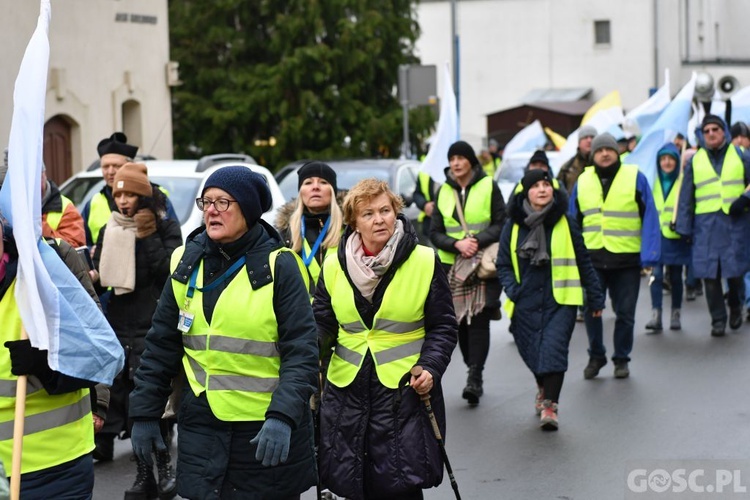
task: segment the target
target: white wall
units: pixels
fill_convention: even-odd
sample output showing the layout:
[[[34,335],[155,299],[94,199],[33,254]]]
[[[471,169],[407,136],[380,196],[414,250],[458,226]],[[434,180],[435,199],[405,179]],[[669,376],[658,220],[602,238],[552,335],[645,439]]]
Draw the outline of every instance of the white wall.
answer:
[[[592,99],[597,99],[614,90],[619,90],[624,109],[631,109],[648,98],[649,89],[664,84],[664,68],[670,68],[672,94],[676,94],[694,71],[708,71],[717,79],[726,74],[736,75],[742,86],[750,85],[750,68],[746,65],[682,64],[686,52],[683,19],[685,5],[689,5],[691,23],[702,21],[713,28],[702,30],[703,40],[699,42],[697,26],[689,27],[691,56],[695,56],[699,46],[706,57],[750,58],[745,32],[750,13],[750,2],[732,0],[656,0],[658,27],[654,27],[654,0],[465,0],[457,2],[457,32],[460,38],[460,117],[462,138],[480,148],[486,139],[486,114],[520,105],[524,95],[535,88],[558,88],[589,87],[593,89]],[[440,64],[451,59],[451,42],[450,1],[422,2],[418,8],[418,18],[422,32],[416,48],[422,64]],[[594,44],[594,20],[610,20],[611,44],[607,48]]]

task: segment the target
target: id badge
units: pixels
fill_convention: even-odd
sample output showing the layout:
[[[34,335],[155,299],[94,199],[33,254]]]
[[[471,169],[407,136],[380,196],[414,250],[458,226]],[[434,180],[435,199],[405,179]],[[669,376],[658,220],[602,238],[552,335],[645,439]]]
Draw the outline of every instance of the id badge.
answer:
[[[178,323],[177,327],[181,332],[186,333],[190,330],[194,320],[194,314],[188,312],[184,310],[180,310]]]

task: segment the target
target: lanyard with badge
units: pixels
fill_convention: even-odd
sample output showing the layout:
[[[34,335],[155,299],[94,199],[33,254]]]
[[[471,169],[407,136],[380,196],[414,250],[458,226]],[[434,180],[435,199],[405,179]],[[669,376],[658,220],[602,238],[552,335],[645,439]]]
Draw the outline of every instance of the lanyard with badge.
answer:
[[[181,332],[187,333],[190,329],[193,323],[195,315],[188,311],[192,297],[193,298],[195,289],[203,293],[214,289],[226,279],[244,265],[247,258],[243,255],[219,277],[207,286],[201,287],[196,287],[197,276],[201,266],[196,266],[191,275],[183,310],[182,308],[179,313],[179,319],[177,327]]]
[[[326,221],[311,250],[307,256],[303,245],[302,250],[302,258],[304,263],[307,268],[312,261],[326,235],[328,229],[330,225],[330,215],[326,220]],[[305,240],[306,226],[305,222],[304,215],[302,219],[301,230],[301,235],[303,240]]]

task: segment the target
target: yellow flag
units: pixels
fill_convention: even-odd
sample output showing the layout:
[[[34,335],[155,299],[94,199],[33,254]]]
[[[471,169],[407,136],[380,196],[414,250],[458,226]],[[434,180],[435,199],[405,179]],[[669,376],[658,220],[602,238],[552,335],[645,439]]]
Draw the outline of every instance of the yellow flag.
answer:
[[[585,125],[588,121],[600,111],[616,107],[622,107],[619,91],[613,91],[602,98],[598,101],[590,108],[586,112],[581,121],[581,125]]]
[[[554,145],[557,150],[559,150],[564,146],[567,141],[567,139],[561,135],[557,133],[548,127],[543,127],[546,134],[550,139]]]

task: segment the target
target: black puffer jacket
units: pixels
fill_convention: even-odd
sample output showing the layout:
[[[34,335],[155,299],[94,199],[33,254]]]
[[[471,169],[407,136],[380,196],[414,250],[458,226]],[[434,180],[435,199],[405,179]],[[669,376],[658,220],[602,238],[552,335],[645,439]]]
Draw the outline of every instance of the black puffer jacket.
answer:
[[[217,301],[234,276],[242,272],[248,273],[255,287],[273,286],[273,310],[277,319],[281,362],[278,385],[265,416],[282,419],[292,426],[291,446],[288,461],[276,467],[264,467],[254,458],[255,448],[248,443],[261,429],[263,421],[226,422],[218,420],[212,412],[204,393],[194,396],[189,384],[185,384],[179,416],[179,434],[177,471],[178,493],[185,498],[237,498],[260,499],[290,497],[308,489],[316,482],[312,424],[308,400],[317,386],[318,354],[314,320],[308,294],[294,256],[289,253],[281,253],[276,260],[273,277],[265,278],[264,266],[268,266],[269,253],[283,246],[277,232],[260,219],[240,240],[221,246],[209,239],[203,229],[196,230],[188,239],[182,258],[165,286],[149,332],[130,401],[130,416],[137,420],[160,419],[171,390],[170,381],[181,369],[184,352],[181,332],[177,329],[180,307],[174,298],[173,281],[187,283],[193,268],[202,260],[205,285],[216,279],[241,256],[247,257],[245,265],[214,289],[203,294],[204,313],[209,324]]]
[[[103,296],[102,303],[106,317],[125,350],[125,368],[129,378],[133,378],[140,363],[140,358],[144,348],[144,340],[151,325],[151,319],[157,305],[163,286],[169,275],[170,256],[182,241],[180,226],[172,219],[162,220],[157,219],[157,231],[148,237],[136,240],[135,277],[135,287],[133,292],[121,295],[116,295],[110,292]],[[105,225],[99,233],[96,252],[93,259],[94,265],[98,270],[106,231]],[[105,290],[98,288],[101,297]]]
[[[392,390],[382,385],[376,375],[372,357],[368,354],[353,383],[344,389],[327,383],[321,406],[321,434],[319,454],[320,472],[323,484],[337,494],[353,500],[362,499],[368,496],[387,497],[438,485],[442,479],[441,455],[422,404],[413,390],[404,390],[401,398]],[[458,328],[447,278],[439,261],[435,256],[433,279],[424,307],[425,339],[418,363],[433,375],[432,405],[443,434],[445,430],[445,410],[440,382],[450,360],[456,341]],[[347,269],[344,243],[352,234],[352,228],[346,228],[337,256],[344,272],[352,285],[356,307],[365,325],[371,327],[384,295],[400,266],[410,257],[417,244],[417,234],[404,216],[398,215],[404,226],[405,234],[398,247],[392,264],[375,290],[372,303],[368,302],[352,283]],[[331,298],[321,272],[313,305],[322,352],[329,356],[337,338],[338,322],[331,304]]]
[[[536,375],[566,371],[568,362],[568,347],[575,324],[577,307],[557,304],[553,295],[551,265],[534,266],[529,259],[519,257],[518,262],[521,284],[517,283],[512,265],[511,256],[524,241],[531,230],[524,222],[526,215],[522,205],[526,195],[512,196],[509,208],[509,219],[503,229],[498,254],[497,268],[501,283],[509,299],[515,302],[515,311],[511,320],[510,331],[514,336],[519,353],[530,370]],[[545,218],[544,227],[548,250],[551,258],[556,258],[551,252],[551,239],[554,226],[562,217],[567,217],[582,285],[591,310],[599,310],[604,308],[604,295],[582,238],[580,228],[574,219],[566,215],[567,204],[562,201],[567,197],[555,190],[553,205]],[[519,225],[517,247],[511,248],[511,231],[514,223]]]

